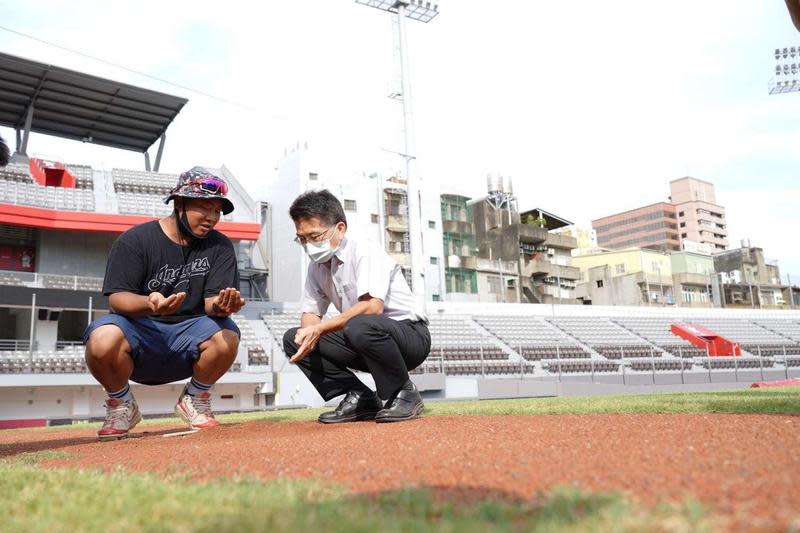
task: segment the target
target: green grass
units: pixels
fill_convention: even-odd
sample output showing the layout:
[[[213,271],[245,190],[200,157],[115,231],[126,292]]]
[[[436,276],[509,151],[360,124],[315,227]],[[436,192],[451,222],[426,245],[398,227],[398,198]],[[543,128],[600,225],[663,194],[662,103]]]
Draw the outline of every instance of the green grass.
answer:
[[[357,532],[386,531],[604,531],[711,530],[711,517],[703,508],[694,503],[645,509],[616,494],[587,493],[574,488],[563,488],[525,503],[490,497],[469,505],[458,502],[444,494],[425,489],[406,489],[370,497],[352,495],[339,487],[315,481],[281,480],[267,483],[248,479],[227,479],[206,483],[191,483],[177,476],[165,480],[163,476],[71,470],[47,470],[16,460],[0,462],[0,512],[3,532],[116,531],[327,531]]]
[[[800,413],[800,386],[791,388],[753,389],[700,393],[655,394],[641,395],[578,397],[565,397],[534,399],[432,403],[426,406],[431,415],[558,415],[571,414],[586,415],[591,414],[712,413],[761,414],[770,413]]]
[[[800,387],[749,389],[699,393],[681,393],[611,396],[538,398],[509,400],[460,401],[426,401],[425,416],[566,415],[614,414],[705,413],[749,414],[800,414]],[[324,409],[290,409],[286,410],[219,415],[220,422],[229,423],[241,423],[255,420],[278,421],[314,421]],[[140,427],[152,425],[181,425],[177,418],[157,418],[143,421]],[[11,431],[43,431],[64,429],[63,425],[50,428],[24,429]],[[80,423],[81,426],[96,428],[97,424]]]
[[[764,389],[744,389],[714,392],[580,397],[565,397],[471,401],[426,401],[425,416],[470,416],[523,415],[653,414],[660,413],[724,413],[735,414],[800,413],[800,387]],[[223,415],[218,418],[225,422],[245,422],[250,420],[303,421],[315,420],[324,409],[299,409],[291,410]]]

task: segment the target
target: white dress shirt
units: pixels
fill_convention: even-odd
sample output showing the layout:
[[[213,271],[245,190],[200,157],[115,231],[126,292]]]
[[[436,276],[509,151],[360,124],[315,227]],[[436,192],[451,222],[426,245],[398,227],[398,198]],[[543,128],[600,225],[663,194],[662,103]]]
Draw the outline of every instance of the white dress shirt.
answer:
[[[383,301],[383,315],[398,321],[408,319],[414,321],[427,319],[412,293],[399,265],[383,249],[368,241],[359,242],[345,236],[329,262],[323,263],[309,263],[301,312],[324,316],[331,302],[340,313],[358,303],[360,297],[366,294]]]

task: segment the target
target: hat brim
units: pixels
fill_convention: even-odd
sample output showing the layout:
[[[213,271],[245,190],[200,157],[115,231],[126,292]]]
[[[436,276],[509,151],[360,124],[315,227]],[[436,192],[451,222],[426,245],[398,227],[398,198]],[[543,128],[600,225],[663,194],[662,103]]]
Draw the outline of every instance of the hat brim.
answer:
[[[224,215],[227,215],[234,211],[234,205],[227,197],[213,196],[205,194],[194,194],[190,192],[185,193],[173,193],[164,198],[164,203],[167,204],[176,197],[196,199],[219,199],[222,203],[222,211]]]

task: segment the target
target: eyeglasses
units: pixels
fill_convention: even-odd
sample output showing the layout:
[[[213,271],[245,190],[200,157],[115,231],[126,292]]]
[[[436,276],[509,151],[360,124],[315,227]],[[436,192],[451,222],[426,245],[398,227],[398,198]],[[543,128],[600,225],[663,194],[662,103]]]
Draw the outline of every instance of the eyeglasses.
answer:
[[[228,192],[228,187],[226,183],[214,177],[199,177],[191,180],[175,188],[175,191],[185,188],[191,188],[198,192],[202,191],[210,194],[226,196]]]
[[[297,236],[294,238],[294,242],[299,245],[304,246],[308,242],[321,242],[325,236],[330,230],[336,228],[334,226],[321,232],[313,234],[306,236]]]

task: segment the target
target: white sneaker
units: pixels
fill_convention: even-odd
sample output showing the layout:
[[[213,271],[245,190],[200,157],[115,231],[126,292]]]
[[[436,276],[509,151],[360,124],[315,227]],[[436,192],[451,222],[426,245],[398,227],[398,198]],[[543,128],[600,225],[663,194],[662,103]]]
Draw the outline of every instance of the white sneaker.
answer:
[[[188,424],[192,429],[202,429],[215,427],[221,424],[215,419],[211,407],[211,397],[208,392],[204,392],[196,396],[192,396],[187,393],[185,386],[175,408],[175,414]]]
[[[110,398],[105,401],[106,409],[106,419],[104,424],[97,434],[99,440],[116,440],[126,438],[131,430],[141,421],[142,417],[137,404],[135,400],[128,402],[123,402],[117,399]]]

